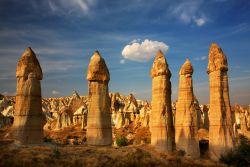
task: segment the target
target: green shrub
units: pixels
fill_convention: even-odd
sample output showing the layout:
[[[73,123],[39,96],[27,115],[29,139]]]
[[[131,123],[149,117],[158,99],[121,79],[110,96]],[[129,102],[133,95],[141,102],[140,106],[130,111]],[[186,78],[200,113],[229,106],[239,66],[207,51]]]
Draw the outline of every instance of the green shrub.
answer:
[[[233,150],[232,150],[225,155],[222,155],[220,159],[220,161],[228,165],[239,166],[248,166],[248,165],[250,162],[250,142],[246,137],[241,135],[240,137],[239,135],[239,143],[237,147]]]
[[[61,154],[58,148],[54,148],[56,149],[53,149],[53,155],[55,158],[59,158]]]
[[[49,136],[44,136],[44,142],[52,142],[52,138]]]
[[[116,143],[119,147],[126,146],[128,145],[128,141],[126,137],[123,137],[116,139]]]

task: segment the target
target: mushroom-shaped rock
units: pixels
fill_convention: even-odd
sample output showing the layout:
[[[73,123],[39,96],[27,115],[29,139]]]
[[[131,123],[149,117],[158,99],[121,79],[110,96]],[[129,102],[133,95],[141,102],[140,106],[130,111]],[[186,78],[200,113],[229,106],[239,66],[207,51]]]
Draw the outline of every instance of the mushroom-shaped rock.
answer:
[[[183,64],[179,73],[180,75],[184,75],[188,74],[192,75],[193,73],[193,68],[191,63],[189,59],[186,59],[185,63]]]
[[[104,60],[100,55],[97,50],[91,58],[88,68],[87,78],[88,82],[89,98],[88,115],[87,122],[87,143],[91,145],[112,145],[112,129],[111,125],[110,104],[110,100],[109,96],[108,83],[110,78],[108,69]]]
[[[152,110],[150,116],[150,121],[151,141],[151,145],[153,145],[158,151],[165,152],[169,152],[173,151],[174,141],[174,133],[173,120],[171,104],[171,81],[170,83],[171,72],[169,71],[167,62],[162,52],[158,50],[158,52],[152,66],[151,72],[152,82]]]
[[[90,60],[90,62],[88,66],[87,79],[89,81],[108,81],[110,80],[110,76],[109,71],[104,60],[101,56],[99,52],[97,51],[96,50]]]
[[[34,73],[33,74],[38,80],[42,80],[43,76],[42,70],[34,52],[33,51],[29,46],[23,53],[21,57],[18,62],[18,64],[16,70],[16,77],[25,77],[27,78],[30,73]]]
[[[158,51],[152,66],[151,71],[151,76],[152,78],[158,76],[163,75],[167,75],[165,76],[171,77],[171,73],[168,67],[168,65],[164,55],[162,51],[160,50]]]
[[[218,70],[226,71],[228,70],[228,66],[227,59],[222,50],[216,43],[212,43],[210,47],[208,59],[209,63],[208,64],[207,70],[208,74],[211,72]]]
[[[39,144],[43,142],[43,126],[45,122],[45,119],[42,112],[41,88],[40,81],[43,76],[41,68],[39,63],[34,52],[33,52],[31,48],[27,48],[22,55],[18,62],[16,73],[17,80],[16,93],[16,102],[15,107],[14,122],[12,127],[11,134],[16,140],[18,143],[25,144]]]

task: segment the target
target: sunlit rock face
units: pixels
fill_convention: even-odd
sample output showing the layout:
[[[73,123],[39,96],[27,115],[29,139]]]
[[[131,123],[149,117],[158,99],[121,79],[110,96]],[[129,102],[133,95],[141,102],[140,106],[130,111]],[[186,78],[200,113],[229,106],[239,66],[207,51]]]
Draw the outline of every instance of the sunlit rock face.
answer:
[[[12,135],[16,140],[22,144],[39,144],[43,142],[43,126],[45,123],[45,119],[42,110],[41,86],[40,81],[44,77],[39,63],[34,52],[33,52],[31,48],[27,48],[22,55],[18,62],[16,73],[17,82],[16,91],[16,100],[14,118],[14,122],[12,128]]]
[[[100,55],[98,51],[96,51],[91,58],[89,63],[87,75],[89,95],[88,117],[87,120],[87,140],[88,144],[93,145],[112,145],[112,130],[111,125],[110,100],[109,95],[108,84],[110,77],[108,69],[104,60]]]
[[[174,143],[175,142],[174,138],[174,134],[173,119],[171,105],[171,84],[170,80],[171,74],[170,70],[168,69],[168,65],[166,60],[162,52],[158,50],[158,52],[153,63],[153,65],[151,69],[152,85],[152,109],[150,117],[151,144],[158,150],[164,152],[169,152],[173,151]]]
[[[209,60],[207,70],[209,76],[210,88],[210,98],[209,121],[209,146],[210,158],[214,160],[218,160],[222,154],[226,153],[233,148],[234,144],[233,139],[233,131],[231,117],[232,119],[232,114],[230,106],[229,90],[228,85],[228,78],[227,74],[228,68],[227,59],[222,50],[216,43],[212,43],[210,47],[208,59]]]
[[[199,143],[197,134],[198,128],[198,122],[196,110],[194,102],[193,86],[192,77],[193,72],[193,68],[189,60],[186,60],[186,61],[181,68],[179,75],[179,89],[178,100],[176,104],[175,123],[175,132],[176,148],[179,150],[184,150],[187,156],[191,156],[193,158],[200,158]]]

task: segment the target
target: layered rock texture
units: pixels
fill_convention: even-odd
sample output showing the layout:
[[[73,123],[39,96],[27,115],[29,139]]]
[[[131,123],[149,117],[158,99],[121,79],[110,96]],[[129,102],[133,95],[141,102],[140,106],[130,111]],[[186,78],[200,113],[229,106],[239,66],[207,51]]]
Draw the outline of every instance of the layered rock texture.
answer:
[[[38,144],[43,142],[43,127],[45,120],[42,112],[42,108],[41,87],[40,80],[42,80],[43,76],[42,70],[34,52],[33,52],[31,48],[27,48],[22,55],[18,62],[16,73],[17,82],[16,89],[16,100],[14,117],[14,121],[12,129],[12,135],[16,140],[22,144]]]
[[[170,80],[171,74],[170,70],[168,69],[168,65],[166,60],[162,52],[160,51],[159,50],[156,56],[151,69],[152,85],[152,111],[150,117],[151,144],[158,150],[164,152],[169,152],[173,151],[174,143],[175,142],[174,138],[174,134],[173,119],[171,105],[171,84]]]
[[[93,145],[112,145],[112,134],[111,121],[110,104],[111,104],[109,96],[108,83],[110,78],[109,72],[104,60],[100,55],[98,51],[96,51],[91,58],[89,63],[87,75],[89,94],[88,119],[87,117],[87,140],[88,144]]]
[[[175,131],[176,147],[178,150],[182,150],[185,151],[186,155],[190,156],[193,158],[200,158],[199,143],[197,135],[198,127],[198,122],[196,110],[194,102],[193,86],[192,77],[193,72],[193,68],[189,60],[186,60],[184,64],[183,64],[179,73],[180,76],[179,81],[179,91],[178,100],[176,104],[175,123]]]
[[[209,76],[210,88],[210,98],[209,121],[209,146],[210,158],[214,160],[218,160],[222,154],[228,153],[227,152],[234,147],[233,137],[232,120],[231,122],[232,115],[231,111],[229,94],[228,79],[227,73],[228,69],[227,59],[222,50],[216,43],[212,43],[209,52],[209,60],[207,70]]]

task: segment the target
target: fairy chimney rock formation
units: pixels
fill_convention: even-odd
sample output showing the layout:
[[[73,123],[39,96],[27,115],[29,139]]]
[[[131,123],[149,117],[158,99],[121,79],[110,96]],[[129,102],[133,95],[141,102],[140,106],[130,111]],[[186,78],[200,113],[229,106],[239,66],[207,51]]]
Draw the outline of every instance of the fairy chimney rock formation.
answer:
[[[214,160],[219,160],[220,156],[227,153],[228,151],[232,149],[234,145],[233,140],[233,129],[231,119],[232,118],[231,114],[230,100],[229,95],[228,78],[227,74],[228,68],[227,59],[222,50],[217,44],[213,43],[212,42],[209,52],[207,72],[209,76],[210,88],[210,96],[209,123],[210,127],[209,128],[209,146],[210,158]]]
[[[42,112],[41,86],[40,81],[43,77],[42,70],[34,52],[33,52],[31,48],[27,48],[22,55],[18,62],[16,72],[17,83],[16,88],[16,100],[14,118],[14,122],[12,127],[11,134],[18,143],[23,144],[39,144],[43,142],[43,126],[45,123],[45,119]]]
[[[185,151],[186,155],[190,156],[193,158],[200,158],[199,143],[197,136],[198,127],[197,126],[198,121],[197,119],[197,115],[194,104],[193,84],[192,81],[193,68],[189,60],[187,59],[184,64],[183,64],[179,73],[180,76],[179,81],[179,91],[178,100],[176,104],[175,123],[175,131],[176,147],[178,150],[182,150]]]
[[[170,80],[171,74],[170,70],[169,70],[167,62],[162,52],[159,50],[156,56],[151,69],[152,85],[152,109],[150,117],[151,144],[152,145],[158,150],[162,152],[169,152],[173,151],[174,141],[174,132],[172,112],[171,105],[171,84]]]
[[[110,77],[108,69],[104,60],[100,55],[98,51],[95,51],[93,55],[90,60],[88,67],[87,78],[88,82],[89,100],[88,112],[87,125],[87,143],[91,145],[112,145],[112,129],[111,125],[110,104],[110,100],[109,95],[108,84]]]

